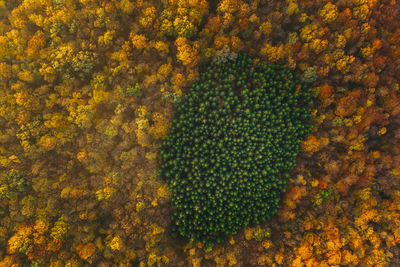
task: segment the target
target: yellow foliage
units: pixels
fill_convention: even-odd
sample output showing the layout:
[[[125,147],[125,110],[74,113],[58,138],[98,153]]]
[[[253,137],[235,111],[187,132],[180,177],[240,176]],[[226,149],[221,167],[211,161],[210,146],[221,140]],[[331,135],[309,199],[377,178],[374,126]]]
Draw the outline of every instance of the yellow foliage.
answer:
[[[26,107],[29,107],[29,105],[31,101],[27,93],[23,92],[19,92],[14,95],[15,96],[15,100],[18,105]]]
[[[23,225],[18,228],[18,229],[16,233],[8,240],[7,245],[7,253],[9,254],[13,254],[18,253],[21,248],[24,244],[24,243],[28,242],[29,238],[33,231],[32,227],[27,225]]]
[[[152,26],[154,20],[157,14],[157,11],[155,7],[152,6],[147,8],[143,10],[143,16],[139,19],[141,25],[146,28]]]
[[[152,231],[151,233],[153,236],[164,233],[165,231],[165,229],[155,224],[152,224],[151,227]]]
[[[11,65],[8,64],[4,62],[0,62],[0,77],[1,77],[6,80],[7,79],[11,78],[12,73],[12,69]]]
[[[137,201],[136,208],[136,212],[139,212],[145,208],[145,203],[141,201],[139,201],[138,203]]]
[[[352,141],[349,148],[351,149],[349,150],[362,151],[365,149],[364,141],[366,140],[366,137],[360,136],[358,138]]]
[[[167,186],[168,185],[164,184],[162,186],[158,188],[157,192],[157,196],[160,198],[164,198],[169,196],[170,194],[170,193],[167,188]]]
[[[109,98],[110,93],[103,90],[93,90],[92,96],[93,94],[93,100],[95,104],[98,104],[104,101],[107,101]]]
[[[273,245],[272,241],[268,240],[264,241],[262,243],[263,248],[268,249]]]
[[[0,267],[20,267],[23,265],[16,263],[15,262],[15,257],[7,255],[5,256],[0,261]]]
[[[130,0],[122,0],[119,2],[120,8],[124,13],[130,14],[135,8],[135,6],[134,2],[128,1]]]
[[[168,133],[170,124],[169,120],[160,113],[156,112],[154,112],[152,117],[153,121],[154,124],[150,127],[148,131],[154,138],[158,139],[162,139],[166,137]]]
[[[317,55],[326,49],[328,45],[328,41],[327,40],[315,39],[314,40],[313,39],[309,45],[309,46]]]
[[[195,45],[191,45],[188,39],[187,39],[183,37],[178,37],[175,42],[178,51],[177,56],[177,57],[185,66],[189,66],[189,67],[194,65],[197,64],[200,59],[197,49],[196,50]]]
[[[99,36],[98,38],[98,42],[100,45],[107,46],[111,45],[115,35],[115,31],[113,30],[108,30],[103,36]]]
[[[319,139],[312,135],[310,135],[301,145],[303,151],[311,153],[314,153],[320,150],[321,146],[321,142]]]
[[[267,42],[261,50],[260,49],[260,54],[267,57],[270,62],[275,62],[281,59],[285,56],[285,52],[284,45],[281,44],[280,46],[273,46],[268,43]]]
[[[134,132],[135,132],[138,144],[142,146],[143,147],[147,147],[151,146],[150,140],[150,136],[144,131],[139,129],[135,129]]]
[[[173,84],[179,87],[185,85],[185,80],[186,82],[185,76],[181,73],[174,73],[176,72],[173,73],[172,82]]]
[[[12,55],[12,51],[10,39],[8,37],[0,35],[0,59],[6,58]]]
[[[174,30],[174,26],[172,22],[169,20],[168,19],[164,19],[162,22],[161,27],[161,31],[163,32],[167,35],[172,35]]]
[[[148,152],[147,154],[146,152],[145,158],[150,161],[152,161],[156,159],[157,157],[157,153]]]
[[[155,265],[160,266],[162,265],[160,264],[164,264],[164,265],[169,263],[169,259],[165,256],[158,256],[153,252],[151,252],[148,257],[147,259],[147,263],[149,267],[151,267]]]
[[[244,44],[240,38],[235,36],[232,36],[231,41],[231,46],[233,51],[235,52],[239,52],[243,50],[244,48]]]
[[[241,0],[221,0],[219,3],[218,7],[218,11],[221,12],[232,13],[236,11],[239,11],[242,4],[243,4]]]
[[[67,126],[66,121],[67,121],[66,117],[59,113],[52,113],[54,114],[49,114],[48,119],[44,122],[44,126],[48,128],[66,128]]]
[[[344,35],[340,34],[338,34],[338,36],[336,38],[335,44],[337,48],[343,49],[345,46],[347,42],[346,37]]]
[[[343,58],[339,59],[336,63],[336,68],[344,74],[348,72],[350,68],[350,64],[356,59],[352,56],[344,56]]]
[[[192,262],[192,266],[195,267],[201,267],[201,263],[202,259],[200,258],[195,258],[190,262]]]
[[[38,57],[38,55],[40,51],[45,45],[46,39],[45,41],[44,33],[41,31],[37,31],[33,37],[29,40],[27,49],[26,50],[27,57],[34,58]]]
[[[317,180],[313,180],[311,184],[313,188],[314,187],[317,187],[319,185],[319,181]]]
[[[225,13],[222,18],[223,18],[222,26],[226,29],[226,28],[230,27],[233,23],[235,19],[235,17],[230,13]]]
[[[259,30],[264,34],[266,35],[270,33],[272,30],[272,24],[268,21],[263,22],[259,27]]]
[[[360,19],[358,20],[364,21],[368,19],[371,14],[371,11],[368,5],[369,4],[363,4],[359,6],[356,6],[353,10],[353,17],[356,19]]]
[[[131,33],[130,38],[130,39],[132,43],[133,48],[135,48],[139,50],[141,50],[147,47],[147,38],[143,35],[138,35]]]
[[[282,264],[284,259],[283,253],[280,251],[276,253],[275,256],[275,262],[278,264]]]
[[[90,127],[92,125],[92,121],[94,114],[94,109],[92,105],[81,105],[75,106],[76,105],[68,107],[68,109],[70,113],[67,120],[72,122],[82,129],[86,129]]]
[[[109,186],[108,186],[103,189],[100,189],[102,190],[96,192],[96,196],[97,195],[101,196],[102,199],[108,199],[115,193],[115,189]]]
[[[167,53],[169,52],[169,45],[166,43],[162,41],[157,41],[152,44],[153,47],[159,51]]]
[[[214,40],[214,45],[215,49],[222,49],[224,47],[229,45],[230,39],[229,37],[220,35],[218,36],[216,36]]]
[[[377,134],[380,136],[386,134],[387,130],[386,127],[382,127],[378,132]]]
[[[35,81],[35,77],[33,73],[31,71],[27,70],[23,70],[18,73],[18,78],[22,80],[23,81],[31,83],[34,83]]]
[[[304,27],[302,28],[300,32],[300,36],[301,40],[306,41],[304,42],[309,42],[314,39],[319,38],[322,36],[323,32],[319,25],[318,24],[312,23],[313,24],[308,24]]]
[[[400,167],[399,167],[392,169],[391,172],[392,175],[400,177]]]
[[[373,48],[370,46],[366,46],[368,47],[365,47],[361,49],[361,54],[362,52],[363,57],[367,58],[371,58],[373,56],[374,52]]]
[[[252,14],[250,18],[249,17],[249,22],[254,23],[259,23],[260,19],[256,14]]]
[[[172,65],[170,64],[164,64],[160,66],[157,73],[157,78],[161,81],[165,81],[171,73],[172,71]]]
[[[253,236],[254,229],[249,227],[244,229],[245,237],[246,240],[250,240],[254,237]]]
[[[197,28],[190,22],[188,17],[187,16],[184,16],[180,17],[176,17],[173,23],[173,25],[179,37],[180,36],[188,37],[191,36],[195,31],[196,33]]]
[[[120,250],[122,246],[122,241],[120,237],[119,236],[115,236],[111,241],[110,244],[110,248],[113,250]]]
[[[338,7],[330,2],[328,2],[319,12],[319,14],[326,23],[331,23],[335,21],[337,19],[338,15]]]
[[[230,266],[235,266],[237,265],[237,261],[235,256],[234,253],[230,252],[231,253],[227,253],[226,257],[227,257],[229,267]]]
[[[148,128],[149,126],[149,120],[146,118],[139,118],[141,117],[137,118],[136,117],[135,121],[138,129],[140,130],[144,130]]]
[[[289,16],[290,16],[299,12],[299,9],[297,3],[293,2],[290,2],[286,10],[286,14]]]

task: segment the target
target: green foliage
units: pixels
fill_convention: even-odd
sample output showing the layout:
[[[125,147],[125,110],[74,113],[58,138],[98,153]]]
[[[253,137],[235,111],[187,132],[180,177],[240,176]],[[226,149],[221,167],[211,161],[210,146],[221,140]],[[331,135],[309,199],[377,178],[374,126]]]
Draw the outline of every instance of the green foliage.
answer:
[[[336,117],[332,120],[332,126],[335,127],[340,127],[344,125],[344,123],[341,117],[338,116]]]
[[[83,79],[89,76],[94,68],[97,62],[96,57],[97,57],[96,53],[94,53],[87,51],[79,51],[76,56],[72,59],[71,65],[73,70],[77,73],[80,78]]]
[[[126,88],[126,95],[130,97],[138,97],[142,95],[142,90],[141,86],[137,83],[136,84],[133,88],[132,86]]]
[[[67,237],[70,228],[68,222],[68,218],[64,215],[62,215],[55,223],[52,229],[51,228],[51,233],[50,235],[53,239],[62,241],[63,240]]]
[[[39,267],[43,265],[39,262],[41,261],[34,260],[30,262],[30,267]]]
[[[260,241],[264,239],[265,238],[269,238],[271,234],[270,235],[270,230],[269,228],[265,229],[262,229],[261,227],[257,227],[259,228],[256,228],[253,234],[253,236],[256,241]]]
[[[181,100],[181,96],[178,94],[174,92],[171,92],[167,91],[162,93],[162,99],[167,102],[173,103],[175,104],[180,102]]]
[[[104,133],[107,137],[107,138],[111,139],[115,137],[118,133],[117,129],[112,125],[108,125],[105,129]]]
[[[329,189],[322,190],[316,195],[315,195],[313,203],[314,203],[314,205],[318,206],[322,204],[323,200],[329,200],[331,196],[333,191],[332,192],[332,187],[327,188]]]
[[[201,10],[189,5],[184,4],[184,1],[179,1],[171,5],[167,0],[164,4],[165,9],[161,13],[161,23],[160,30],[164,35],[169,36],[191,38],[197,35],[200,26],[203,20],[204,10]]]
[[[163,161],[159,174],[168,182],[170,189],[173,193],[172,204],[175,210],[173,217],[173,232],[194,241],[200,241],[210,244],[224,240],[226,235],[236,233],[244,226],[254,223],[258,224],[275,214],[280,207],[279,203],[281,192],[285,191],[286,178],[282,173],[293,168],[300,144],[305,135],[311,131],[312,125],[305,121],[310,118],[309,108],[312,103],[309,91],[296,75],[283,67],[275,64],[253,66],[250,58],[243,54],[239,54],[236,60],[221,64],[212,63],[200,76],[192,86],[190,91],[179,106],[168,136],[162,145],[160,155]]]
[[[318,77],[317,73],[316,72],[318,68],[316,67],[310,67],[306,69],[302,77],[302,81],[306,83],[312,83],[316,81]]]
[[[3,173],[0,177],[0,199],[2,198],[6,198],[11,199],[16,197],[17,193],[21,193],[25,191],[25,188],[28,184],[22,172],[18,170],[12,169],[7,172]]]
[[[329,189],[323,190],[321,191],[320,194],[323,199],[328,200],[329,200],[332,194],[332,187],[327,188]]]
[[[51,64],[52,68],[63,75],[66,79],[70,79],[71,76],[76,76],[82,79],[87,79],[92,73],[99,61],[97,53],[89,51],[81,51],[77,52],[73,47],[69,46],[59,46],[51,55]]]

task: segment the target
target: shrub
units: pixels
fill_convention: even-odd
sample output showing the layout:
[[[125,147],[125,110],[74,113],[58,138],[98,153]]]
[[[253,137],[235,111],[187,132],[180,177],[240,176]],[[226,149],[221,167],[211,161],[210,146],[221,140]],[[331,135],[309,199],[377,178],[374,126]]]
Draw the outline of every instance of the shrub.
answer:
[[[137,83],[136,84],[133,88],[132,86],[126,88],[126,95],[130,97],[138,97],[142,95],[142,90],[141,86]]]
[[[11,199],[15,198],[21,193],[25,192],[27,187],[29,183],[26,179],[26,178],[21,171],[14,169],[9,169],[11,170],[0,173],[0,199],[5,198]]]
[[[309,91],[296,75],[283,67],[275,64],[253,66],[251,59],[242,53],[235,59],[220,65],[213,63],[201,73],[178,108],[170,129],[170,133],[161,146],[160,156],[163,162],[160,168],[160,174],[167,182],[172,193],[173,217],[173,233],[187,238],[191,241],[200,241],[210,244],[223,240],[227,234],[237,233],[242,227],[253,223],[257,224],[272,216],[280,207],[280,195],[284,191],[289,170],[295,166],[295,160],[301,141],[312,129],[312,125],[306,122],[310,117],[309,108],[312,103]]]

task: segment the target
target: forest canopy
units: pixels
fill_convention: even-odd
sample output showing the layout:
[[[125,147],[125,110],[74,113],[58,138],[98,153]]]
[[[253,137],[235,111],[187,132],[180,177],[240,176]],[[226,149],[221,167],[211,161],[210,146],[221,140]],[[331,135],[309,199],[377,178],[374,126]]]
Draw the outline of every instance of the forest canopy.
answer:
[[[399,0],[218,0],[0,0],[0,266],[290,266],[394,266],[399,264],[400,254],[400,56],[400,10]],[[275,64],[292,73],[298,73],[300,82],[306,84],[312,100],[309,122],[313,127],[307,130],[296,157],[291,153],[291,170],[286,170],[286,192],[282,193],[280,210],[264,222],[241,228],[236,235],[227,234],[227,242],[217,243],[210,252],[202,241],[188,242],[170,235],[173,225],[174,187],[167,186],[169,178],[158,174],[163,165],[161,145],[174,134],[174,121],[197,78],[217,83],[214,78],[203,77],[203,67],[218,62],[227,62],[240,52],[250,56],[253,66]],[[258,105],[251,106],[252,130],[242,130],[240,134],[256,132]],[[272,136],[284,136],[282,129]],[[238,152],[244,153],[243,146],[238,146]],[[220,165],[227,164],[221,155]],[[250,167],[258,162],[250,159]]]

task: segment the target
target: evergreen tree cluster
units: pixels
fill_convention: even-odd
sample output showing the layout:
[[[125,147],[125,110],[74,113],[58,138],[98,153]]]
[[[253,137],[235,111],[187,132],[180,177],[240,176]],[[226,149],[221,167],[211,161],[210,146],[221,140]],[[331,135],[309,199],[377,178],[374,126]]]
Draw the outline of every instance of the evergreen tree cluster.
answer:
[[[287,171],[294,167],[300,144],[305,136],[311,131],[312,125],[306,121],[310,118],[309,108],[312,104],[309,90],[297,76],[282,66],[275,64],[253,66],[251,58],[242,53],[235,60],[220,64],[211,63],[191,87],[183,102],[179,105],[168,136],[162,144],[160,155],[163,162],[159,173],[167,182],[173,194],[172,203],[175,210],[173,216],[173,232],[194,241],[202,241],[210,244],[223,240],[226,235],[236,233],[244,226],[261,223],[276,213],[280,206],[280,194],[285,191],[286,181],[289,175]]]

